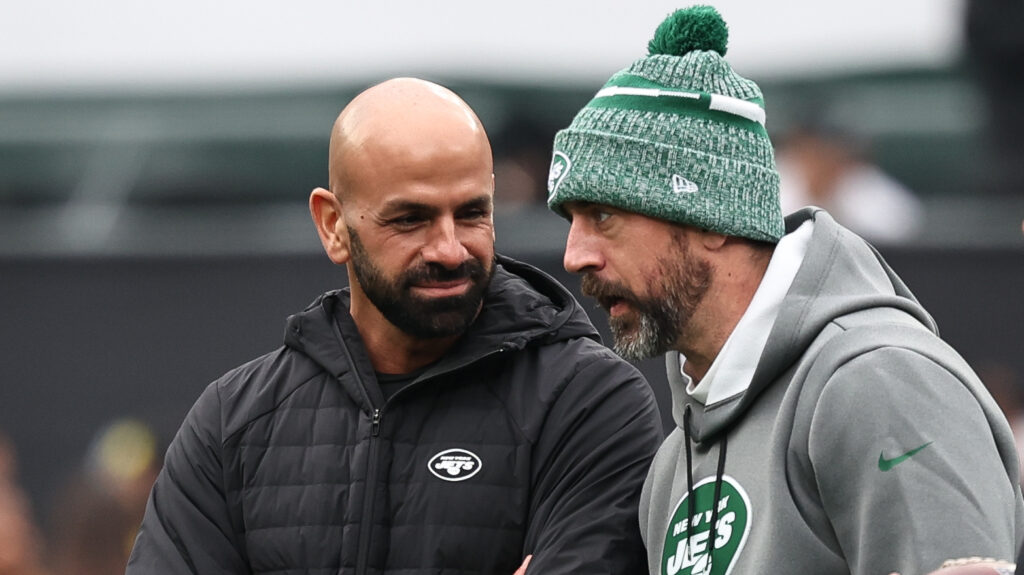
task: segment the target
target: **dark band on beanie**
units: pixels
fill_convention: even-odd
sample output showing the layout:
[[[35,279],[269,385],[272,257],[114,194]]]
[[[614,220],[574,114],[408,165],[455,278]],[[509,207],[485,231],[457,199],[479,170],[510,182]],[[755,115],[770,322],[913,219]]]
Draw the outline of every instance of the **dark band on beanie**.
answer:
[[[776,243],[784,232],[779,197],[779,180],[771,144],[766,131],[763,96],[757,84],[736,74],[723,57],[727,49],[728,27],[713,7],[697,6],[673,12],[658,28],[649,44],[649,54],[613,76],[576,116],[569,127],[557,133],[548,185],[548,206],[564,217],[563,203],[575,201],[597,203],[729,235]]]

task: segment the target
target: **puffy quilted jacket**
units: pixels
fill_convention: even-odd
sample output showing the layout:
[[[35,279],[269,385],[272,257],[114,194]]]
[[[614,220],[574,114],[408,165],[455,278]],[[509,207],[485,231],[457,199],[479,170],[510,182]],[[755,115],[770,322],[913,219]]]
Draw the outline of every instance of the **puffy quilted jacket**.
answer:
[[[154,487],[128,567],[128,574],[216,573],[485,574],[511,575],[526,554],[534,554],[529,574],[627,574],[647,571],[637,518],[638,497],[649,463],[663,435],[653,395],[638,371],[605,348],[573,296],[540,270],[502,257],[483,310],[465,338],[412,383],[385,402],[348,310],[347,290],[328,293],[288,321],[284,347],[227,373],[203,391],[168,450],[164,467]]]

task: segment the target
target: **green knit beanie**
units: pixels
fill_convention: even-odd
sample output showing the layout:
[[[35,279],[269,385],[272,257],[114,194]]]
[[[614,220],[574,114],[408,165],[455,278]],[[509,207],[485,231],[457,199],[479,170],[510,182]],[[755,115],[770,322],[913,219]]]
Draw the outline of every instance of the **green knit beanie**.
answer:
[[[736,74],[724,59],[729,32],[720,14],[711,6],[696,6],[674,12],[659,26],[648,46],[649,54],[613,76],[566,128],[557,133],[548,184],[548,207],[566,218],[562,205],[571,201],[592,202],[729,235],[776,243],[784,233],[779,198],[779,180],[772,147],[766,131],[763,97],[757,84]]]

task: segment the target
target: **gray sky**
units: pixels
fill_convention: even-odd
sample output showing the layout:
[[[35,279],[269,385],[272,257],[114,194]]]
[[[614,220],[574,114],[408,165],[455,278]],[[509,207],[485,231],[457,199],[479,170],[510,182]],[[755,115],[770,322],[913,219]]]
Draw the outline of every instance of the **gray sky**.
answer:
[[[259,0],[182,0],[156,2],[144,0],[0,0],[0,92],[71,90],[92,87],[183,88],[343,81],[399,73],[436,73],[484,79],[601,80],[643,54],[656,25],[672,10],[690,4],[663,0],[507,0],[499,3],[476,0],[431,1]],[[853,3],[812,0],[715,0],[730,27],[729,61],[745,75],[788,75],[842,68],[945,63],[960,50],[962,0],[859,0]]]

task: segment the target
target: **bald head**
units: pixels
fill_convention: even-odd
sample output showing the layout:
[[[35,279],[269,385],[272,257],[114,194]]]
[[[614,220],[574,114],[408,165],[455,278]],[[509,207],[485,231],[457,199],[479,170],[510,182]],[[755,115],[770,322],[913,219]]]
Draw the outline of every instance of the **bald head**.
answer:
[[[493,211],[494,178],[491,148],[481,123],[469,107],[451,91],[426,81],[402,78],[382,83],[361,93],[342,112],[334,125],[330,147],[331,190],[316,188],[310,195],[310,212],[327,255],[334,262],[348,267],[351,312],[376,369],[388,373],[406,373],[437,360],[467,328],[478,314],[495,267]]]
[[[372,186],[374,173],[385,167],[389,170],[407,170],[423,177],[452,166],[451,161],[473,162],[491,172],[493,165],[490,145],[481,122],[469,106],[453,92],[437,84],[413,78],[396,78],[371,87],[360,94],[349,103],[336,120],[331,135],[329,161],[331,191],[340,196],[363,184]]]

